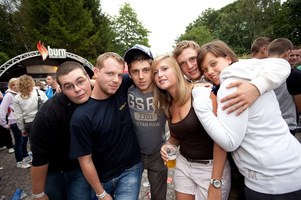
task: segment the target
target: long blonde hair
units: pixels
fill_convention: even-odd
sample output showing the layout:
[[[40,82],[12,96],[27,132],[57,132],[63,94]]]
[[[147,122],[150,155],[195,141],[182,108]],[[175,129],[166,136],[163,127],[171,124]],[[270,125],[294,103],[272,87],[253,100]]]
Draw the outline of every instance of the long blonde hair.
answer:
[[[153,91],[154,95],[154,107],[157,113],[160,114],[163,108],[166,116],[168,119],[170,116],[169,109],[173,102],[177,105],[183,105],[189,98],[191,94],[191,90],[190,83],[186,81],[180,68],[175,58],[173,57],[169,54],[164,54],[160,56],[159,56],[153,61],[151,70],[152,74],[152,79],[155,86]],[[176,82],[176,95],[175,99],[166,91],[161,89],[157,87],[155,82],[154,79],[154,72],[155,68],[159,65],[159,63],[163,61],[172,69],[172,70],[174,74]]]
[[[28,75],[24,75],[20,76],[18,80],[18,84],[19,92],[21,93],[21,97],[24,98],[29,98],[33,89],[35,85],[35,83],[32,77]]]

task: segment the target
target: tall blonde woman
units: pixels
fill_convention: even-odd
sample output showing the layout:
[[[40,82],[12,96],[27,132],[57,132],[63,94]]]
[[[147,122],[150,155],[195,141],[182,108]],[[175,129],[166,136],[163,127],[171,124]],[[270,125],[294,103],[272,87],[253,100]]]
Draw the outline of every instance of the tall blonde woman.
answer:
[[[174,176],[176,196],[177,200],[183,200],[220,199],[227,200],[231,185],[231,180],[230,167],[227,158],[226,152],[213,142],[197,118],[193,108],[193,101],[191,91],[194,85],[186,81],[176,60],[170,54],[166,54],[156,58],[153,62],[152,67],[153,80],[156,86],[154,89],[154,105],[160,113],[163,109],[170,126],[170,137],[167,143],[161,149],[161,156],[167,162],[168,157],[164,148],[169,145],[168,143],[180,146],[180,153],[177,158]],[[216,101],[213,106],[215,107],[213,111],[216,112]],[[212,94],[211,99],[215,101],[215,96]]]
[[[47,101],[47,97],[43,91],[33,88],[35,87],[35,83],[32,77],[28,75],[23,75],[19,77],[18,84],[19,91],[14,100],[15,115],[18,128],[20,129],[24,137],[29,135],[32,122],[33,121],[38,110],[38,93],[43,102]]]

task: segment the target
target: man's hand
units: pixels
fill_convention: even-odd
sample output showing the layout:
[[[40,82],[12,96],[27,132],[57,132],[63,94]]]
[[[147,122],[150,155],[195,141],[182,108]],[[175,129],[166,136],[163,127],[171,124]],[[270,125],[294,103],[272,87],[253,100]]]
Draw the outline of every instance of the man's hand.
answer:
[[[220,200],[222,199],[221,188],[215,188],[211,183],[208,190],[208,200]]]
[[[237,111],[236,113],[237,117],[239,115],[247,109],[252,103],[256,101],[260,94],[259,90],[252,84],[248,82],[242,81],[231,82],[227,87],[227,88],[238,87],[238,89],[233,93],[221,99],[221,103],[228,101],[222,108],[222,110],[224,110],[228,109],[227,114],[234,112],[232,111]],[[227,108],[232,107],[229,109]]]

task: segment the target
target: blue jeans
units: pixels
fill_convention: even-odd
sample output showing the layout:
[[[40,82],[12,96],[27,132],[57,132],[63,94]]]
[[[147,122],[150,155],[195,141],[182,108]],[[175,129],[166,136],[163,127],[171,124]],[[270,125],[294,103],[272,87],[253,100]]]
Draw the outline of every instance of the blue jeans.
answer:
[[[142,170],[143,170],[141,161],[139,163],[130,168],[125,170],[119,177],[114,178],[110,181],[101,184],[107,193],[109,193],[114,200],[138,200],[139,196],[141,182],[142,174]]]
[[[69,172],[57,173],[51,172],[47,174],[45,189],[45,192],[48,196],[50,200],[91,200],[91,199],[94,195],[94,193],[88,182],[86,180],[80,168],[74,170]]]
[[[23,138],[22,133],[17,126],[17,124],[15,123],[13,124],[11,124],[10,127],[13,133],[15,141],[15,157],[17,161],[18,162],[22,161],[24,157],[27,157],[28,155],[27,146],[28,140],[28,136],[24,137]]]

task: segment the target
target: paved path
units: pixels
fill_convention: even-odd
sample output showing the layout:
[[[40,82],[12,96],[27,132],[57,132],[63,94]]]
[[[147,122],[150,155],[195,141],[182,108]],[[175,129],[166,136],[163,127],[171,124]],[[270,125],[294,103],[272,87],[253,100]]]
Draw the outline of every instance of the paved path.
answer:
[[[30,196],[31,192],[31,188],[30,169],[20,169],[16,167],[16,163],[15,159],[14,154],[9,154],[7,149],[0,151],[0,176],[2,179],[0,182],[0,200],[10,200],[14,193],[16,189],[22,189],[27,196],[23,197],[22,200],[31,200]],[[149,186],[144,187],[148,183],[146,172],[144,171],[142,180],[141,184],[141,188],[139,198],[141,200],[148,200],[149,198],[148,196]],[[173,182],[168,184],[167,200],[174,200],[175,198],[174,190],[174,186]],[[301,133],[297,133],[296,136],[299,141],[301,141]],[[173,170],[169,170],[169,177],[172,177],[173,173]]]
[[[26,169],[20,169],[16,167],[16,163],[15,158],[13,153],[11,154],[8,153],[8,150],[2,150],[0,153],[0,168],[0,176],[2,179],[0,182],[0,200],[10,200],[14,194],[17,189],[21,189],[27,196],[23,197],[22,200],[31,200],[30,196],[31,192],[31,187],[30,168]],[[147,200],[151,199],[148,196],[150,189],[147,183],[148,183],[146,171],[144,171],[141,184],[141,188],[139,198],[139,200]],[[168,184],[167,200],[175,200],[174,190],[174,186],[173,182]],[[173,170],[169,170],[169,177],[173,176]]]

